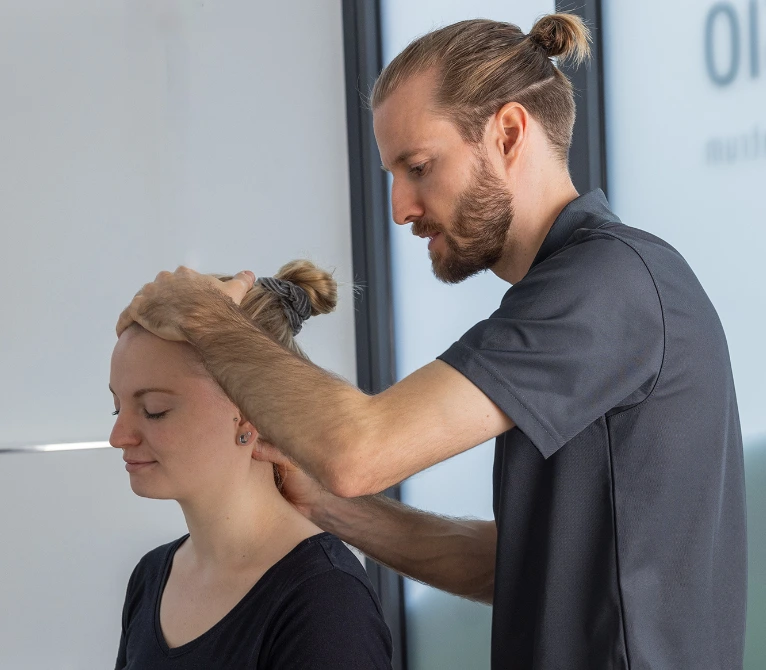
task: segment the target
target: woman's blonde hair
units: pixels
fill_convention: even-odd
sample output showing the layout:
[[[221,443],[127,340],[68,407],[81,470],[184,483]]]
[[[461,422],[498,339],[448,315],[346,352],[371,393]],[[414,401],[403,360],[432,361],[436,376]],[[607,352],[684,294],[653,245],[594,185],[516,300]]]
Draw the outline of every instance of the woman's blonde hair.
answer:
[[[590,58],[590,32],[582,19],[572,14],[558,13],[540,17],[527,36],[514,24],[480,19],[462,21],[431,32],[410,43],[381,73],[372,90],[371,105],[374,110],[395,90],[410,77],[432,71],[436,74],[435,106],[456,124],[464,140],[473,144],[481,141],[488,119],[509,102],[518,102],[542,125],[558,157],[566,163],[575,117],[575,104],[571,83],[552,61],[555,57],[559,63],[570,61],[578,65]]]
[[[293,334],[293,329],[280,296],[257,281],[243,299],[240,305],[242,312],[260,329],[286,348],[304,358],[309,358],[297,343]],[[281,267],[273,277],[278,280],[291,282],[307,293],[311,308],[311,316],[333,312],[337,304],[337,284],[330,273],[319,268],[307,260],[294,260]],[[281,490],[283,481],[276,463],[273,467],[275,485]],[[231,279],[233,275],[214,275],[224,281]]]
[[[304,358],[308,358],[296,341],[291,324],[280,296],[257,281],[242,300],[240,307],[244,314],[259,328],[283,346]],[[337,304],[337,284],[330,273],[319,268],[307,260],[294,260],[281,267],[273,278],[293,283],[307,294],[311,307],[311,316],[333,312]],[[221,281],[231,279],[231,275],[216,275]]]

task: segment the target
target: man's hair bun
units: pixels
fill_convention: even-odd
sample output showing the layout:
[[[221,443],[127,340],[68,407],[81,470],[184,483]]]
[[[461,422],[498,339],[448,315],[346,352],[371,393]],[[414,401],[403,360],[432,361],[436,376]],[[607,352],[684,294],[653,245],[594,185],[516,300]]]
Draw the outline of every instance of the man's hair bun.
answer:
[[[565,13],[557,13],[541,17],[534,25],[528,36],[532,41],[543,49],[549,57],[557,57],[560,62],[570,61],[577,66],[589,59],[590,55],[590,43],[591,37],[589,28],[579,16]]]

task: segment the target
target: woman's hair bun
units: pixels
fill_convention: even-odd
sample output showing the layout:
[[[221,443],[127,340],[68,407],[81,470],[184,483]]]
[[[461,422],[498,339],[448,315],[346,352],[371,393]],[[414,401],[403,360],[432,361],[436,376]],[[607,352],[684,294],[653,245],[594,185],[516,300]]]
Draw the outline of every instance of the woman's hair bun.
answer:
[[[590,43],[591,37],[590,30],[582,19],[578,16],[566,13],[557,13],[544,16],[537,20],[529,34],[529,38],[543,49],[549,57],[558,57],[560,62],[571,61],[577,66],[590,58]]]
[[[305,290],[311,303],[312,315],[326,314],[335,310],[337,303],[337,284],[330,273],[319,268],[307,260],[294,260],[285,265],[276,273],[275,278],[292,282]]]

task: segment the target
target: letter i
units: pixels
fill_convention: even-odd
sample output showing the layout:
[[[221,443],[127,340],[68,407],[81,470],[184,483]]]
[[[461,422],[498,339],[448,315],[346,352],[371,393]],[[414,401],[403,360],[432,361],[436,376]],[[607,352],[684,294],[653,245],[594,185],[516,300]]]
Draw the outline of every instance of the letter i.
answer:
[[[758,78],[760,71],[760,61],[759,18],[758,0],[750,0],[749,6],[750,44],[750,69],[752,78]]]

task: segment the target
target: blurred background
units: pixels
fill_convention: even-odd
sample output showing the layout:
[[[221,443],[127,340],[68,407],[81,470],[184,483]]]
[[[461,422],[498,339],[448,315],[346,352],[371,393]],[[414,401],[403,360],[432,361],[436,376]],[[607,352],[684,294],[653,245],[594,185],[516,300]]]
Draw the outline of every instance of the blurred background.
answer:
[[[125,586],[133,566],[146,551],[185,532],[177,504],[139,499],[131,493],[118,451],[108,448],[112,403],[107,387],[115,317],[139,287],[161,270],[184,264],[201,271],[226,273],[248,267],[265,276],[292,258],[306,257],[334,271],[341,284],[339,313],[308,322],[300,338],[313,361],[376,392],[439,355],[472,324],[494,310],[507,286],[490,273],[449,288],[432,278],[424,242],[390,223],[386,175],[380,170],[364,99],[378,71],[412,39],[438,26],[480,16],[518,24],[526,33],[541,14],[569,8],[586,17],[595,35],[594,61],[572,76],[578,93],[578,119],[570,164],[579,190],[602,187],[622,221],[662,236],[688,259],[719,312],[728,337],[745,441],[749,527],[749,597],[746,669],[759,670],[766,666],[766,483],[765,298],[763,252],[766,234],[760,193],[766,162],[766,0],[643,0],[586,0],[574,6],[540,0],[294,0],[288,4],[231,0],[0,0],[0,320],[0,669],[88,670],[114,666]],[[398,646],[395,667],[409,670],[488,669],[491,608],[452,597],[369,565]],[[409,504],[449,515],[491,518],[492,445],[486,444],[418,475],[389,492]]]

